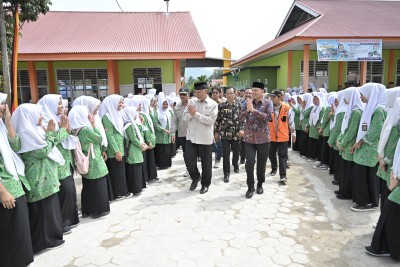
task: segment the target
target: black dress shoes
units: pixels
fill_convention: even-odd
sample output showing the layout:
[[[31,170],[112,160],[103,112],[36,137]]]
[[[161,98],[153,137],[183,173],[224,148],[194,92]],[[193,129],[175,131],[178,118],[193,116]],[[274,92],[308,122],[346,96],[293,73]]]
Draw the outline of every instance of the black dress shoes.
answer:
[[[340,191],[339,190],[335,190],[334,193],[336,194],[340,194]]]
[[[276,174],[276,170],[272,170],[270,173],[270,176],[275,176]]]
[[[234,166],[234,171],[235,173],[239,173],[239,166]]]
[[[258,195],[259,194],[263,194],[264,192],[263,187],[262,186],[258,186],[256,191]]]
[[[199,179],[193,179],[193,180],[190,187],[190,191],[192,191],[196,189]]]
[[[246,198],[251,199],[253,196],[253,194],[255,190],[254,188],[250,188],[252,189],[248,189],[248,191],[246,193]]]
[[[206,186],[202,186],[201,191],[200,189],[200,194],[204,194],[208,192],[208,187]]]
[[[240,164],[245,164],[245,160],[243,159],[244,160],[240,160]]]
[[[229,177],[230,175],[229,174],[225,174],[224,177],[223,181],[226,183],[230,182],[229,181]]]

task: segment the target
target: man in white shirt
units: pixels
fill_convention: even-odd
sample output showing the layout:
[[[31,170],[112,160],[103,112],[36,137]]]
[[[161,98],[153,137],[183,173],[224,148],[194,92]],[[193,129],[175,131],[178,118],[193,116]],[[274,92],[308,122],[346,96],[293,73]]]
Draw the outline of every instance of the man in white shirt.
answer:
[[[202,187],[200,191],[201,195],[207,192],[211,183],[212,173],[212,146],[214,139],[214,126],[218,113],[218,104],[210,98],[208,96],[208,88],[207,83],[203,82],[195,83],[196,97],[198,98],[191,99],[183,114],[183,120],[189,123],[186,136],[186,144],[185,163],[192,181],[190,188],[191,192],[196,188],[200,178],[200,174],[197,165],[197,155],[200,155],[202,168],[201,181]]]

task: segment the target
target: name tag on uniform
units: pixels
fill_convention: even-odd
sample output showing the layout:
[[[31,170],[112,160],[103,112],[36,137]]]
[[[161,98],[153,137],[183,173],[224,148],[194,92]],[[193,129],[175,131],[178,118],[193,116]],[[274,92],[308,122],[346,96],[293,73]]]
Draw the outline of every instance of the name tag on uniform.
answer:
[[[367,131],[368,130],[368,126],[367,123],[363,123],[362,126],[362,131]]]

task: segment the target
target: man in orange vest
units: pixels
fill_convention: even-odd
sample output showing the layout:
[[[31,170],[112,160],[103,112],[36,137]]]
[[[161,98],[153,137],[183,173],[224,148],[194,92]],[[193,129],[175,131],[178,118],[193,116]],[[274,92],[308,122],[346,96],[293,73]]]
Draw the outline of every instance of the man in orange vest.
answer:
[[[293,119],[290,113],[290,106],[286,104],[281,101],[282,94],[280,90],[275,90],[270,96],[273,103],[273,110],[270,122],[269,123],[270,135],[271,141],[270,146],[269,157],[271,164],[272,169],[270,173],[271,177],[272,176],[276,175],[277,169],[277,159],[276,155],[278,151],[279,162],[279,166],[280,182],[286,183],[287,181],[286,173],[287,165],[288,142],[289,140],[289,130],[292,134],[292,139],[294,143],[296,140],[295,126],[294,125]]]

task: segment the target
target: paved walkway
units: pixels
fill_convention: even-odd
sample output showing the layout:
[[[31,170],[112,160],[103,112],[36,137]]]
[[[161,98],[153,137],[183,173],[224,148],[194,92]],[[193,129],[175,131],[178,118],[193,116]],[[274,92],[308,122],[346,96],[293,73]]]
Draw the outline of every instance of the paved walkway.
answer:
[[[290,152],[291,168],[288,173],[289,183],[285,186],[277,182],[278,177],[268,177],[264,187],[264,195],[255,195],[250,201],[244,197],[246,189],[246,177],[243,164],[239,174],[232,174],[230,183],[226,184],[222,182],[222,167],[214,171],[212,185],[208,193],[204,195],[199,194],[200,185],[194,192],[189,191],[190,181],[182,176],[185,170],[181,150],[173,161],[173,168],[158,173],[163,183],[151,184],[140,196],[111,204],[111,214],[106,217],[95,220],[88,218],[82,219],[80,225],[69,235],[65,236],[66,244],[62,248],[40,254],[35,257],[36,266],[178,266],[188,267],[193,266],[207,267],[212,266],[358,266],[399,266],[389,258],[374,258],[365,254],[364,247],[370,243],[373,232],[372,226],[379,216],[379,211],[367,213],[355,213],[350,210],[350,201],[337,200],[332,193],[335,189],[327,172],[313,169],[311,164],[300,158],[297,153]]]

